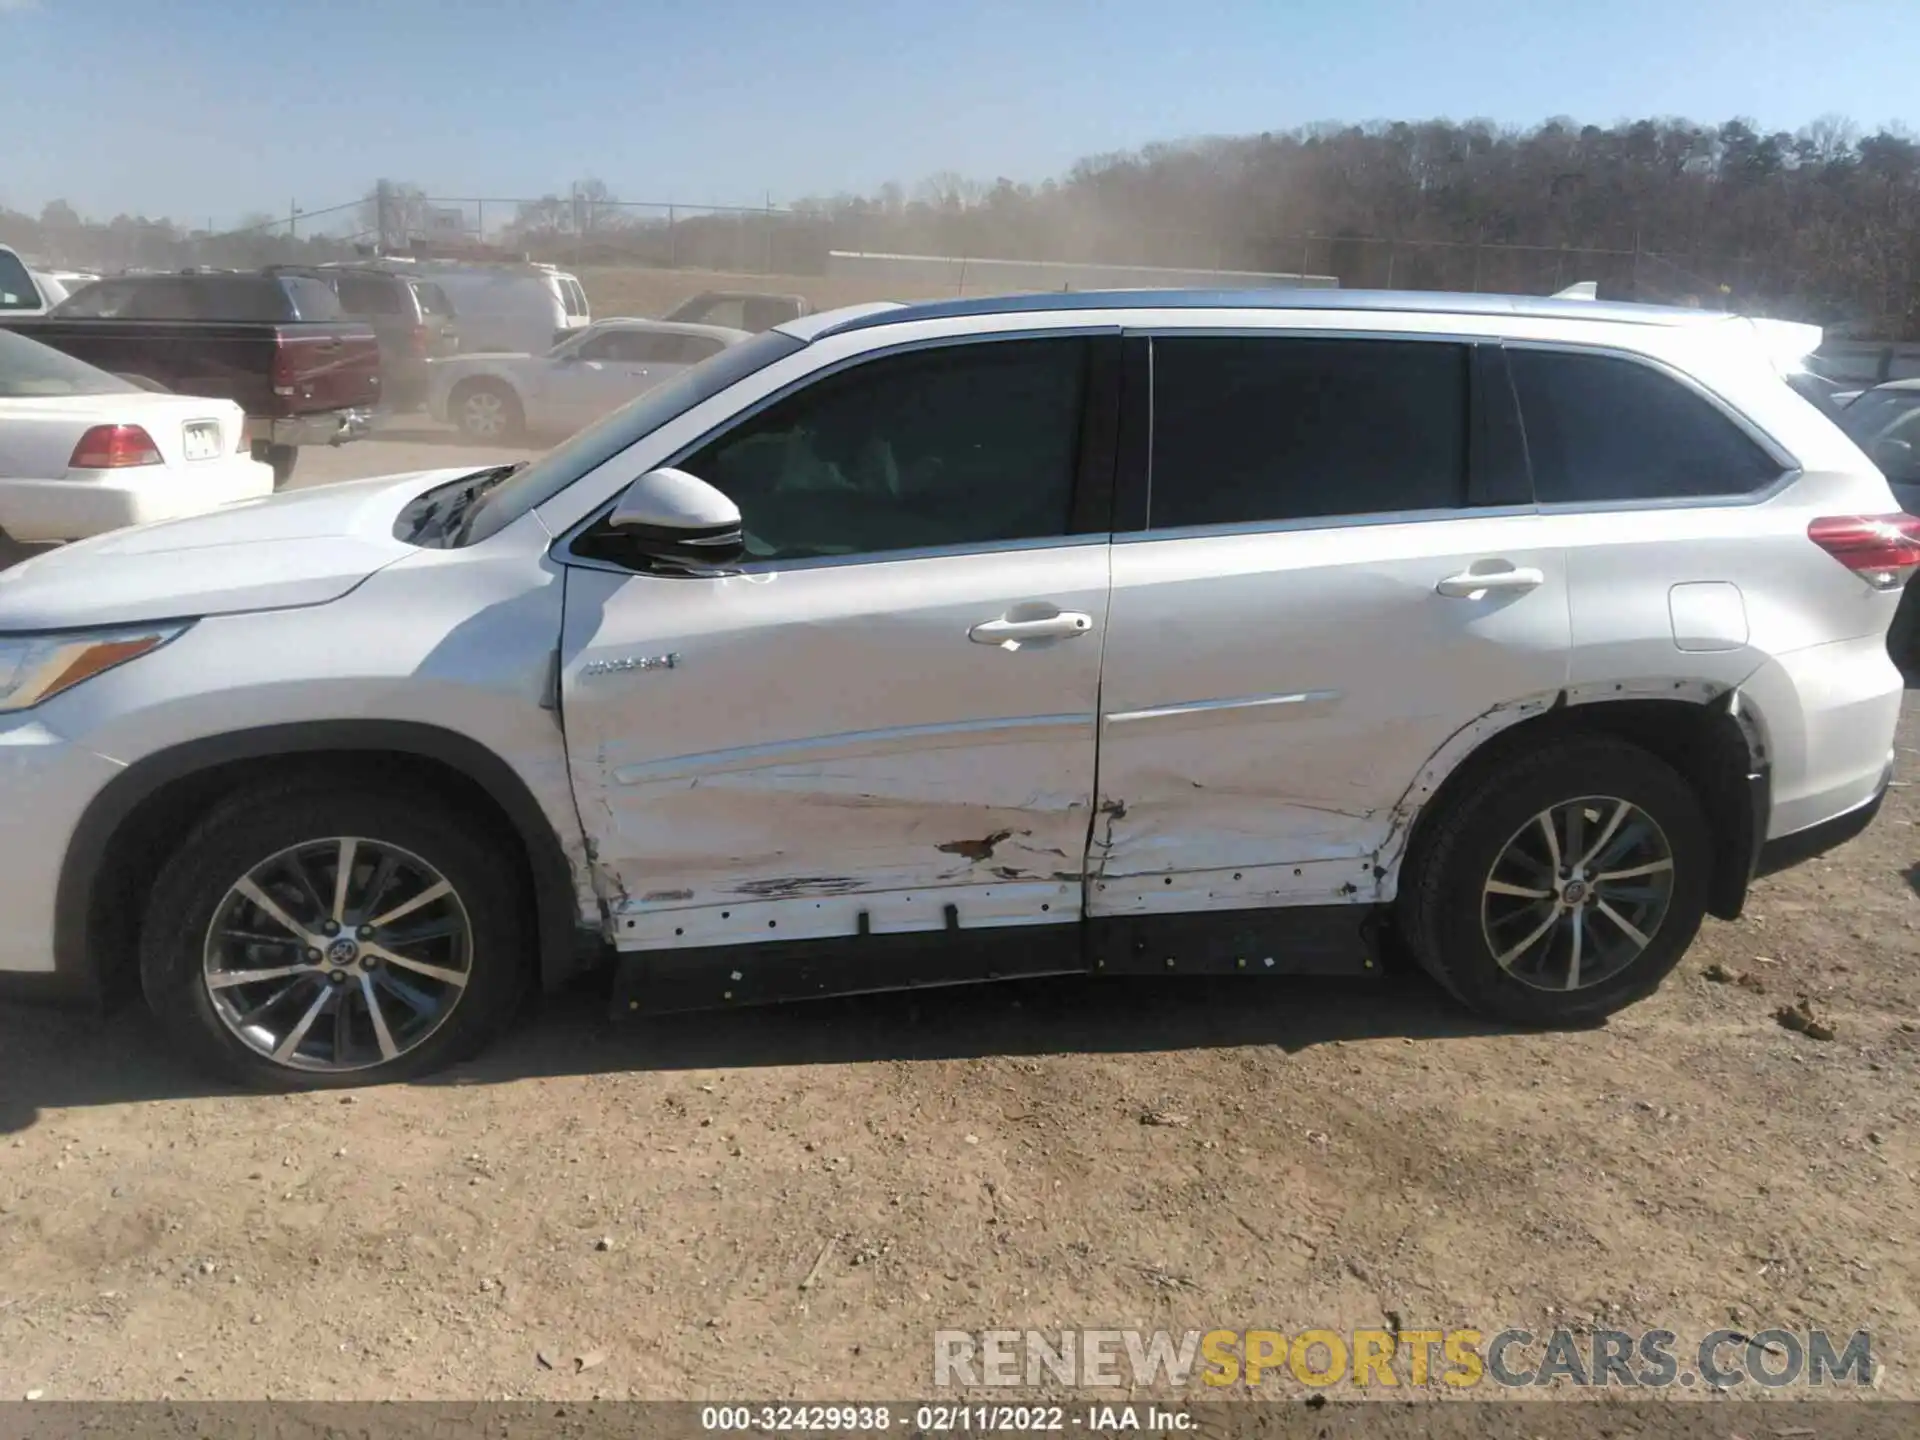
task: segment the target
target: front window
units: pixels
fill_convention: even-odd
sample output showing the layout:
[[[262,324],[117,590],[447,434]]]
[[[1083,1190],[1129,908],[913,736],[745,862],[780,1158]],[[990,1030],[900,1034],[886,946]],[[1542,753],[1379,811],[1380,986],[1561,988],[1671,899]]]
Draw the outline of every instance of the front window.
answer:
[[[661,427],[751,375],[803,348],[805,343],[775,331],[768,333],[728,349],[652,388],[576,434],[488,493],[476,508],[465,532],[467,544],[486,539]]]
[[[1068,534],[1087,349],[1081,339],[1042,339],[947,346],[876,360],[813,383],[746,420],[680,463],[679,467],[717,487],[738,505],[751,559],[791,560],[1042,538]]]
[[[42,344],[0,328],[0,397],[9,399],[133,393],[137,387]]]

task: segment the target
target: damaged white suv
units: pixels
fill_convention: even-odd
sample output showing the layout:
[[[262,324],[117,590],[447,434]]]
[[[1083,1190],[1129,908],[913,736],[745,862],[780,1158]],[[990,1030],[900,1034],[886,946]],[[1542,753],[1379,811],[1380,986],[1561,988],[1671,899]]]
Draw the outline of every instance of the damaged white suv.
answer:
[[[23,989],[108,994],[128,978],[199,1061],[256,1085],[324,1085],[416,1074],[472,1051],[538,986],[614,950],[618,1009],[687,1009],[869,988],[1044,972],[1365,973],[1397,949],[1477,1010],[1523,1026],[1586,1023],[1654,990],[1710,914],[1737,916],[1751,877],[1841,843],[1872,819],[1884,791],[1902,688],[1884,638],[1920,541],[1871,462],[1783,379],[1776,330],[1732,317],[1568,301],[1410,294],[1129,292],[989,299],[811,315],[727,350],[519,470],[411,475],[291,494],[68,546],[0,577],[0,967]]]

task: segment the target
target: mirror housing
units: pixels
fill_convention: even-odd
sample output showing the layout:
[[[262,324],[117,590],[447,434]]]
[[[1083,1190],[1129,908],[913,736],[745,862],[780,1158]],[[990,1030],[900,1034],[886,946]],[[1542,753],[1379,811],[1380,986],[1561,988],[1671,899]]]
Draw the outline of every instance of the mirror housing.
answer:
[[[651,471],[634,480],[616,503],[607,524],[646,560],[678,571],[709,572],[732,566],[745,552],[741,515],[735,503],[713,486],[682,470],[664,468]]]

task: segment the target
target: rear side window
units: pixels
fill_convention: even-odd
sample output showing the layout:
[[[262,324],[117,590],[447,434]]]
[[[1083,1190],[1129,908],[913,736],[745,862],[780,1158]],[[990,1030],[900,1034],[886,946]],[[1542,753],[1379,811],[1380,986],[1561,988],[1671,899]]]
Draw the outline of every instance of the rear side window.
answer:
[[[436,283],[410,282],[423,315],[451,320],[456,314],[453,304],[442,289]]]
[[[1780,476],[1781,468],[1722,411],[1681,382],[1648,365],[1616,356],[1513,348],[1507,357],[1521,408],[1537,498],[1542,503],[1587,503],[1742,495],[1764,487]]]
[[[405,313],[401,293],[404,282],[393,278],[342,273],[337,276],[334,287],[344,313],[353,316],[393,316]]]
[[[556,283],[560,293],[565,314],[570,317],[584,317],[588,315],[589,309],[583,289],[573,277],[556,277]]]
[[[1265,522],[1457,508],[1467,504],[1467,348],[1453,343],[1266,337],[1172,337],[1153,343],[1153,413],[1149,524],[1154,528]]]
[[[290,306],[293,319],[310,322],[338,321],[344,317],[344,311],[332,288],[324,282],[308,277],[282,276],[280,284]]]

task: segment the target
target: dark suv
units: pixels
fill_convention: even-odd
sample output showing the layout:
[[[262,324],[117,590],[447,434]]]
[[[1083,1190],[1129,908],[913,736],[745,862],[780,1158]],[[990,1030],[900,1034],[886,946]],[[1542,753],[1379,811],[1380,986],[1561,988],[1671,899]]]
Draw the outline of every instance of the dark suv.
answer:
[[[453,306],[436,283],[376,269],[329,265],[309,268],[280,267],[278,273],[304,275],[321,281],[334,291],[346,316],[369,324],[378,339],[381,356],[382,388],[387,408],[403,411],[417,409],[424,403],[428,386],[428,361],[458,352],[459,336]]]

